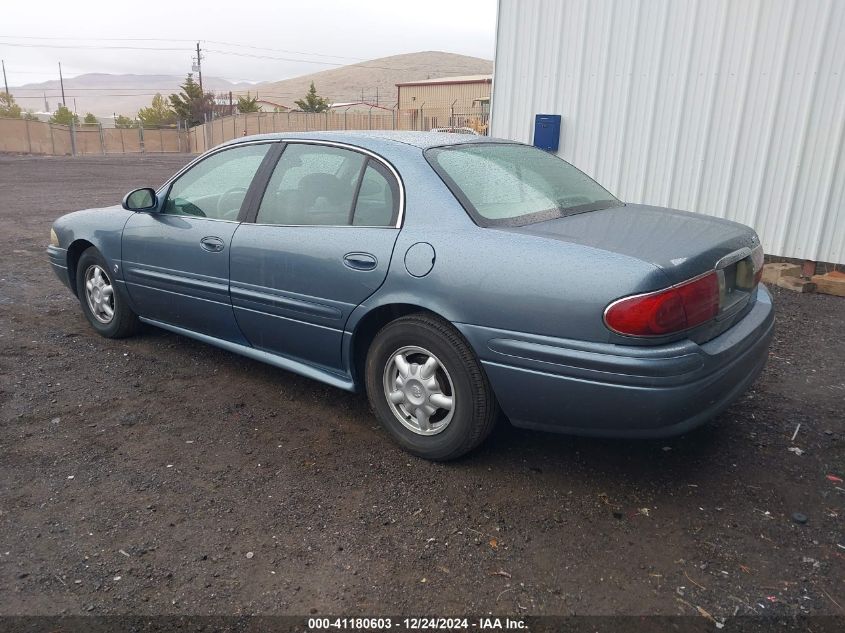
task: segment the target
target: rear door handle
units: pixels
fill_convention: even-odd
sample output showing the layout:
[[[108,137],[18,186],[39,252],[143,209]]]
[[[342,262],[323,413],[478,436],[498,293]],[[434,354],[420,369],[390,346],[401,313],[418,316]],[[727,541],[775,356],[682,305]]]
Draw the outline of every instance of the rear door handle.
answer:
[[[343,258],[344,265],[354,270],[367,271],[375,269],[378,263],[376,257],[368,253],[354,252],[346,254]]]
[[[214,236],[205,236],[200,241],[201,247],[205,250],[209,252],[219,252],[224,250],[224,243],[222,239],[218,237]]]

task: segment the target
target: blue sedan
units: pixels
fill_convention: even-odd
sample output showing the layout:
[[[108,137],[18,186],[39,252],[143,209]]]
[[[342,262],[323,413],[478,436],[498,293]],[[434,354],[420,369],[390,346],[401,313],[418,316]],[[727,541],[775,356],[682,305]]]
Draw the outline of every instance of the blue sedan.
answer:
[[[622,202],[570,164],[536,148],[500,139],[437,133],[326,132],[245,137],[222,145],[200,156],[156,190],[144,188],[128,193],[120,206],[74,212],[55,220],[48,251],[53,270],[78,298],[91,327],[110,339],[132,335],[141,321],[319,380],[341,389],[366,391],[375,415],[401,446],[416,455],[440,461],[455,458],[481,444],[503,413],[516,426],[594,436],[657,437],[684,432],[716,416],[746,390],[763,369],[773,329],[772,299],[759,282],[764,255],[755,231],[740,224],[686,212]]]

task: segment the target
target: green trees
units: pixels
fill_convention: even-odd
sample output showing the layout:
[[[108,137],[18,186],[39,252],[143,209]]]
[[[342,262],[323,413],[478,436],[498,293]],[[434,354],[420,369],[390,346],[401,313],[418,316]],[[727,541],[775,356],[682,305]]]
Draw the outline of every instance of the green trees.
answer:
[[[79,124],[79,116],[72,112],[65,106],[62,104],[50,118],[49,122],[54,124],[71,125],[72,122],[77,125]]]
[[[4,117],[7,118],[21,118],[21,108],[15,101],[14,97],[10,93],[4,92],[0,92],[0,118]]]
[[[172,108],[175,112],[178,119],[187,121],[191,125],[197,125],[204,122],[205,115],[212,111],[214,101],[213,94],[204,92],[194,80],[190,72],[181,86],[182,92],[178,94],[171,94],[169,98]]]
[[[177,119],[177,114],[168,101],[158,92],[153,98],[150,106],[142,108],[138,111],[138,117],[144,127],[161,127],[173,125]]]
[[[87,112],[83,120],[84,124],[98,124],[98,121],[96,117],[93,113]]]
[[[117,115],[114,121],[115,128],[120,128],[127,129],[132,128],[137,126],[136,122],[124,115]]]
[[[330,105],[329,100],[318,95],[313,81],[312,81],[308,92],[303,99],[297,100],[296,99],[295,104],[302,112],[314,112],[318,113],[326,111]]]
[[[238,96],[237,108],[240,113],[250,113],[259,112],[260,108],[257,103],[257,97],[250,98],[249,92],[246,96]]]

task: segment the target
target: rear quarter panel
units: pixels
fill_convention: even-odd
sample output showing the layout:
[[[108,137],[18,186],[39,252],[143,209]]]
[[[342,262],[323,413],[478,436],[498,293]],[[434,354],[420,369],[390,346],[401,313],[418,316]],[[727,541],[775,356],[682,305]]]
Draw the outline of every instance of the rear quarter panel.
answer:
[[[388,274],[382,287],[351,315],[346,330],[353,331],[358,320],[375,307],[393,303],[420,305],[452,322],[561,337],[606,342],[611,334],[603,324],[602,315],[607,304],[623,295],[651,290],[669,285],[667,277],[657,266],[633,258],[582,245],[477,227],[419,151],[418,159],[404,153],[392,160],[406,182],[406,208],[404,224],[396,243]],[[419,242],[431,244],[435,252],[435,262],[431,272],[421,278],[411,275],[404,264],[408,248]]]

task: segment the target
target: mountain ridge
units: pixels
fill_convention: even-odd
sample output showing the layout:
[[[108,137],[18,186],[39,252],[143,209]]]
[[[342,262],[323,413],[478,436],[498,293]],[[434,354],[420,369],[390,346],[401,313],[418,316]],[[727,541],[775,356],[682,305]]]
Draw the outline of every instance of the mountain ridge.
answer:
[[[438,51],[422,51],[414,53],[395,55],[347,65],[306,75],[273,82],[262,82],[250,88],[253,93],[270,100],[276,98],[285,105],[293,105],[293,101],[304,95],[313,80],[319,94],[328,98],[333,102],[365,101],[391,107],[396,103],[396,83],[441,77],[483,74],[492,74],[493,62],[485,59]]]
[[[360,101],[375,102],[392,108],[396,101],[396,83],[432,78],[492,73],[493,62],[485,59],[440,51],[421,51],[383,57],[280,80],[255,83],[231,81],[210,75],[202,77],[205,89],[217,93],[250,94],[294,108],[294,101],[303,97],[313,80],[319,94],[334,102]],[[64,79],[66,101],[69,106],[81,115],[91,112],[100,117],[110,116],[115,113],[134,117],[139,108],[147,106],[156,92],[167,95],[178,91],[186,75],[152,74],[148,75],[130,74],[88,73]],[[50,112],[54,111],[61,100],[60,84],[57,79],[9,88],[21,108],[44,112],[44,96],[46,92]]]

